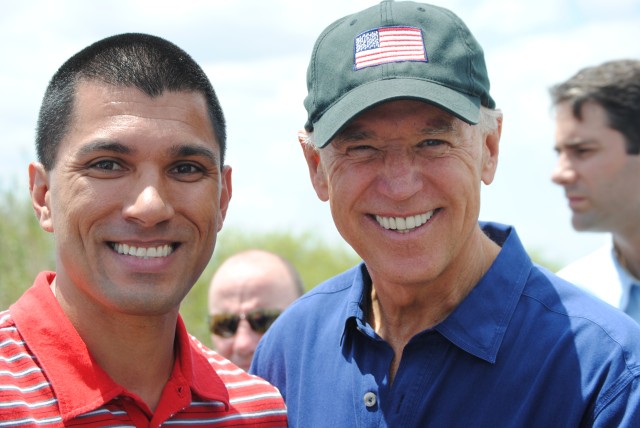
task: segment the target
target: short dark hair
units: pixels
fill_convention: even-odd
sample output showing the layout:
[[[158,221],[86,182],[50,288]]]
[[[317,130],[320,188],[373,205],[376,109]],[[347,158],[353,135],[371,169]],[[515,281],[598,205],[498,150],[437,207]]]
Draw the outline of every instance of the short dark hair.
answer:
[[[98,81],[115,86],[134,87],[153,97],[162,95],[163,91],[194,91],[203,94],[206,100],[210,121],[220,149],[220,162],[223,166],[226,146],[226,126],[223,112],[212,85],[201,67],[184,51],[174,44],[162,38],[146,34],[134,33],[126,33],[105,38],[85,48],[67,60],[55,73],[48,85],[40,109],[36,133],[36,147],[38,159],[48,171],[54,167],[59,144],[67,132],[72,118],[75,92],[79,81]]]
[[[627,153],[636,155],[640,154],[640,60],[617,60],[606,62],[600,65],[585,68],[566,81],[554,86],[550,90],[551,97],[554,105],[567,101],[572,105],[574,116],[581,121],[581,110],[584,103],[592,101],[603,107],[606,112],[610,127],[622,133],[626,140]]]

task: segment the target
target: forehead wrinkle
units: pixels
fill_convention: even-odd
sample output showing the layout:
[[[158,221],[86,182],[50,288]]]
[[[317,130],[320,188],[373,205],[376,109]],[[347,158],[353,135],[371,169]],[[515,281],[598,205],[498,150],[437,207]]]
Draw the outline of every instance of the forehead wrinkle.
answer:
[[[426,135],[434,135],[450,133],[455,131],[459,129],[458,122],[452,120],[448,120],[444,118],[438,118],[434,119],[430,119],[425,126],[421,128],[420,133]]]

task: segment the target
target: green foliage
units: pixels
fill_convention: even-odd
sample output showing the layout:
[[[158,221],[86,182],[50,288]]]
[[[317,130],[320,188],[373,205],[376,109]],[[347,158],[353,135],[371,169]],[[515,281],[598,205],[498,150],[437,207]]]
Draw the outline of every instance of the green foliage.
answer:
[[[14,192],[3,189],[0,193],[0,309],[5,309],[16,300],[25,290],[31,286],[36,275],[42,270],[54,270],[55,262],[53,236],[42,231],[34,215],[28,195],[20,197]]]

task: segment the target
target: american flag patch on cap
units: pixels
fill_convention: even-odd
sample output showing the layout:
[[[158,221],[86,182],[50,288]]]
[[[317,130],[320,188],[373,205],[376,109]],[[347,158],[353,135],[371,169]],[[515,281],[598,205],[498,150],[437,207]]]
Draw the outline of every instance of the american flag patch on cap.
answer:
[[[413,27],[381,27],[383,28],[372,29],[357,36],[355,40],[355,54],[354,69],[357,70],[372,66],[389,63],[411,61],[415,61],[428,62],[421,29]]]

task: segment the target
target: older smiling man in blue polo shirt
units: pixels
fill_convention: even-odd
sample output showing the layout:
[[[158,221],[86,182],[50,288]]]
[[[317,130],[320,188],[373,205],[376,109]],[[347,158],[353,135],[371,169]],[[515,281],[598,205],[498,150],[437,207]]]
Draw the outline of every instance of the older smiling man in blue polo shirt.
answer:
[[[492,99],[482,49],[463,22],[450,11],[426,4],[386,1],[335,22],[322,33],[315,46],[308,72],[307,123],[300,139],[314,189],[321,200],[329,202],[336,228],[362,258],[364,263],[320,285],[289,307],[265,335],[256,352],[251,370],[278,386],[287,402],[290,427],[640,427],[640,329],[631,319],[532,263],[512,226],[478,222],[481,184],[491,184],[497,167],[502,115]]]

